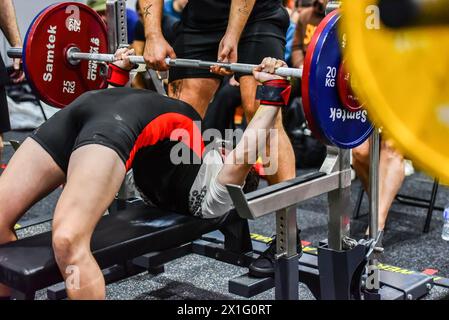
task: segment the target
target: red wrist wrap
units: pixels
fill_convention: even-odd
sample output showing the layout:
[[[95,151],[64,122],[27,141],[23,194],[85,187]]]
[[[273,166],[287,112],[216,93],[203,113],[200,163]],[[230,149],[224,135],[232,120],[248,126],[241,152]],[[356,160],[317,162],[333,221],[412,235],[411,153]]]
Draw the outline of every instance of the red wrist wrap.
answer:
[[[284,79],[277,79],[275,80],[270,80],[263,83],[263,86],[261,86],[257,93],[257,97],[260,98],[260,103],[264,105],[283,106],[287,105],[289,101],[291,92],[291,85],[289,81]]]
[[[129,71],[121,68],[113,64],[109,64],[108,67],[108,74],[107,79],[108,83],[114,86],[118,87],[122,87],[126,85],[128,83],[129,79]]]

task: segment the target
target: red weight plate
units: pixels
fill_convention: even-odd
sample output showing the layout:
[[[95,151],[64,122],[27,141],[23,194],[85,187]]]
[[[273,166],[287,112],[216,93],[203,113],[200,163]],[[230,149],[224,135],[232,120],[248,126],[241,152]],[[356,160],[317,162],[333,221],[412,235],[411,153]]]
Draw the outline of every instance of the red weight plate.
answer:
[[[334,15],[338,14],[338,10],[334,10],[334,11],[328,14],[320,23],[315,31],[307,50],[303,65],[302,86],[302,101],[305,117],[309,128],[312,132],[315,137],[320,140],[326,144],[331,144],[328,140],[324,138],[323,134],[319,128],[313,115],[310,98],[309,87],[310,74],[312,66],[312,62],[317,43],[319,39],[321,34],[329,21]]]
[[[86,5],[75,2],[67,2],[50,6],[37,16],[29,28],[24,42],[23,57],[26,75],[28,80],[38,96],[46,103],[58,108],[62,108],[69,104],[80,95],[87,91],[105,88],[107,84],[104,78],[100,74],[100,67],[98,63],[91,61],[81,61],[75,66],[70,64],[66,58],[66,52],[69,47],[78,47],[81,52],[107,53],[107,30],[103,21],[98,14]]]
[[[337,85],[339,96],[343,106],[349,111],[356,112],[362,109],[362,104],[354,93],[352,88],[353,84],[353,80],[350,73],[345,66],[345,62],[342,62],[339,69],[338,74],[337,81]]]

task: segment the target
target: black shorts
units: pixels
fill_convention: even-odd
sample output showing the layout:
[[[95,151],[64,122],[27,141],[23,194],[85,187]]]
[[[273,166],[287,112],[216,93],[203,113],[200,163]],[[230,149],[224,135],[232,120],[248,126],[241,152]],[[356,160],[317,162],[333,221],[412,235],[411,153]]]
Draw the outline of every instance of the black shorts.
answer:
[[[269,18],[252,22],[246,26],[240,39],[238,50],[238,63],[258,64],[266,57],[271,57],[279,59],[284,59],[286,40],[286,33],[289,26],[290,20],[288,13],[284,8],[279,8],[278,12]],[[220,42],[225,33],[225,29],[220,30],[214,29],[199,29],[189,26],[189,21],[182,21],[176,26],[174,48],[177,57],[188,59],[195,59],[207,61],[217,61],[218,50]],[[221,79],[222,77],[218,75],[210,73],[209,70],[204,70],[189,68],[171,68],[169,74],[169,82],[186,78],[214,78]],[[234,77],[238,80],[242,74],[237,73]]]
[[[188,195],[199,167],[193,166],[179,166],[172,163],[169,158],[171,147],[178,142],[177,137],[171,136],[175,129],[184,129],[188,131],[196,130],[197,126],[194,121],[200,121],[200,117],[194,109],[186,103],[163,96],[150,91],[126,88],[117,88],[89,92],[76,99],[73,103],[57,113],[34,132],[31,138],[38,142],[50,155],[62,170],[66,173],[68,168],[70,156],[77,149],[85,145],[96,144],[105,146],[115,151],[126,166],[127,170],[132,168],[137,186],[148,199],[155,205],[180,212],[187,211]],[[190,151],[195,154],[201,153],[193,146],[188,146]],[[173,194],[178,194],[176,201],[171,198]]]

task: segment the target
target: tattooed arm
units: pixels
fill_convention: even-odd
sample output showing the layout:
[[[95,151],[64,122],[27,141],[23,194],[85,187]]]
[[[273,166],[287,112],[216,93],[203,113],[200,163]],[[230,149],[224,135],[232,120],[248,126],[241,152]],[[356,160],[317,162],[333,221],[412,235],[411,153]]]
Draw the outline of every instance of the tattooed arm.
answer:
[[[149,68],[152,68],[158,70],[168,70],[168,66],[165,62],[165,57],[176,58],[175,52],[165,39],[162,33],[162,24],[163,0],[138,0],[141,8],[144,21],[144,27],[146,40],[144,54],[144,58]]]
[[[10,45],[14,47],[21,47],[22,43],[17,23],[15,10],[13,4],[12,0],[0,0],[0,27],[4,34]],[[15,71],[11,76],[15,83],[22,81],[25,77],[21,69],[21,59],[16,57],[13,61],[13,67]]]
[[[17,24],[15,11],[11,0],[1,0],[0,3],[2,9],[0,12],[0,27],[7,39],[11,46],[16,47],[21,47],[21,40],[20,35]]]
[[[237,53],[238,43],[241,35],[244,29],[246,24],[255,4],[256,0],[232,0],[227,29],[225,34],[223,38],[220,43],[218,54],[218,61],[229,62],[237,62]]]

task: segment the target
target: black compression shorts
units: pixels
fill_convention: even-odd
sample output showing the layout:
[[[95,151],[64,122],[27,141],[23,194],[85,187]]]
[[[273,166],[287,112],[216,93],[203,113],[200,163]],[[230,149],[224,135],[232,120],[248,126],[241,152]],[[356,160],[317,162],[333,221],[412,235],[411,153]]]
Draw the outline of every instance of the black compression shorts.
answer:
[[[63,171],[67,172],[70,156],[77,149],[85,145],[96,144],[105,146],[115,151],[129,170],[133,168],[136,184],[150,202],[162,208],[179,212],[188,212],[188,195],[200,165],[177,165],[170,160],[170,151],[186,131],[192,137],[199,137],[202,143],[201,132],[195,121],[200,121],[200,116],[191,106],[181,101],[169,98],[150,91],[127,88],[117,88],[89,92],[77,99],[71,104],[56,114],[34,132],[31,137],[45,149]],[[201,158],[202,144],[194,144],[191,140],[182,141],[193,157]],[[177,135],[177,129],[181,129]],[[101,167],[101,161],[97,164]]]
[[[238,63],[260,64],[265,57],[271,57],[279,59],[284,59],[286,41],[285,39],[290,20],[288,13],[284,8],[279,8],[277,13],[266,19],[256,21],[247,25],[240,39],[238,50]],[[188,59],[197,59],[207,61],[217,61],[218,50],[220,42],[225,33],[225,29],[218,30],[205,28],[201,29],[190,26],[188,21],[181,20],[181,22],[176,26],[174,48],[177,57]],[[221,79],[222,77],[218,75],[210,73],[209,70],[204,70],[189,68],[174,68],[170,68],[169,77],[170,82],[181,79],[190,78],[214,78]],[[238,80],[242,74],[237,73],[234,77]]]

